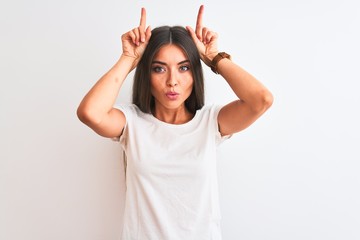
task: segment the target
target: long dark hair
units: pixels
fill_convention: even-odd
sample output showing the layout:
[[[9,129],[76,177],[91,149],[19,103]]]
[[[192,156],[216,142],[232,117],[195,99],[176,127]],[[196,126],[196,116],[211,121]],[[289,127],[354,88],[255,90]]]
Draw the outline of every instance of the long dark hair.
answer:
[[[134,77],[132,101],[142,111],[146,113],[151,113],[154,111],[155,103],[154,98],[151,93],[150,87],[151,65],[154,57],[161,47],[169,44],[173,44],[181,48],[187,56],[190,62],[190,67],[193,77],[194,82],[192,92],[186,101],[185,99],[185,105],[188,111],[195,114],[196,110],[201,109],[204,104],[204,84],[203,73],[199,54],[195,44],[187,30],[183,27],[179,26],[169,27],[171,26],[161,26],[152,30],[152,35],[140,61],[137,66]]]

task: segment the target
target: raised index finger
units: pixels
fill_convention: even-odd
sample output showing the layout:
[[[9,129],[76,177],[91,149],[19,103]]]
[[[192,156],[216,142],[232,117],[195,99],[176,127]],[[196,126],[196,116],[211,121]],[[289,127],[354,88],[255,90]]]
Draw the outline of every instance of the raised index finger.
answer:
[[[202,21],[204,9],[204,5],[201,5],[198,12],[197,20],[196,25],[196,29],[201,28],[203,25],[203,19]]]
[[[141,14],[140,23],[140,27],[143,29],[145,29],[146,25],[146,12],[145,8],[141,8]]]

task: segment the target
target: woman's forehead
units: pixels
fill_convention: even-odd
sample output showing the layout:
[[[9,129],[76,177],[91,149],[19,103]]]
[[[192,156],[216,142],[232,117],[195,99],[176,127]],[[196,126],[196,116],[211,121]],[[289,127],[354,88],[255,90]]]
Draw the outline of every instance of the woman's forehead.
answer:
[[[188,58],[183,49],[178,46],[174,44],[168,44],[163,46],[162,46],[155,55],[153,60],[159,61],[170,62],[180,62],[186,60],[188,60]]]

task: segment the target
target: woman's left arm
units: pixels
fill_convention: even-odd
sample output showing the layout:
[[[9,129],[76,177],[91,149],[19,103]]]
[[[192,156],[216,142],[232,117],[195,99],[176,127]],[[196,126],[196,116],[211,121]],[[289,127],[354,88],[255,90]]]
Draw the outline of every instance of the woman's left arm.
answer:
[[[225,79],[239,99],[236,100],[224,106],[220,111],[218,117],[219,128],[222,135],[229,135],[240,131],[248,127],[254,122],[272,105],[273,97],[269,90],[254,77],[239,66],[226,57],[217,62],[216,67],[217,72]],[[195,32],[189,25],[187,28],[197,47],[203,62],[210,67],[214,58],[218,54],[217,45],[217,39],[218,37],[216,33],[203,26],[202,22],[202,18],[204,7],[201,5],[198,14]]]
[[[222,135],[229,135],[240,131],[248,127],[256,120],[272,105],[273,97],[270,91],[254,77],[250,74],[227,58],[218,61],[217,68],[218,73],[222,75],[239,99],[236,100],[224,106],[220,111],[218,117],[219,128]]]

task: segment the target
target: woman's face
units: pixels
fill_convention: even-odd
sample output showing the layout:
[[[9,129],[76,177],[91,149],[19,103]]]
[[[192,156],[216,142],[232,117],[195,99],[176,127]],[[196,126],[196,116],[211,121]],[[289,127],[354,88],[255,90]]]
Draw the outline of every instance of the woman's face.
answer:
[[[184,107],[184,102],[191,94],[193,86],[192,70],[190,68],[190,62],[183,50],[175,45],[170,44],[162,47],[160,49],[154,57],[151,67],[151,81],[150,79],[151,92],[155,100],[155,108],[158,110],[164,109],[165,110],[175,110],[180,107]]]

